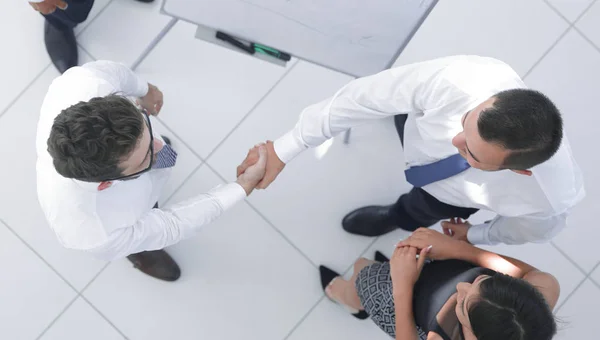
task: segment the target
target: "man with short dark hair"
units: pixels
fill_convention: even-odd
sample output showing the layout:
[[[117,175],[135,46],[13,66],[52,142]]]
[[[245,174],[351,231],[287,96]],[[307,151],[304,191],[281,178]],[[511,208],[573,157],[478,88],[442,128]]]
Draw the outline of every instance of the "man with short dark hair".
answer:
[[[273,143],[268,143],[267,173],[257,188],[266,188],[292,159],[307,148],[317,146],[333,136],[352,127],[377,119],[393,116],[403,147],[406,164],[405,177],[414,187],[394,204],[387,206],[368,206],[349,213],[342,221],[343,228],[350,233],[368,236],[378,236],[399,228],[412,231],[421,226],[430,226],[441,220],[446,233],[457,239],[481,244],[541,242],[549,240],[565,227],[569,210],[585,196],[580,170],[572,156],[568,142],[564,136],[562,119],[559,111],[547,97],[536,91],[528,89],[515,71],[498,60],[476,56],[453,56],[397,67],[375,75],[354,80],[342,88],[332,97],[305,109],[296,127]],[[498,214],[493,220],[473,226],[463,221],[479,209],[486,209]],[[238,170],[239,175],[257,159],[256,151],[251,151]]]
[[[223,212],[250,194],[264,175],[266,163],[266,149],[262,145],[260,160],[235,182],[217,187],[210,191],[174,205],[168,209],[159,209],[156,203],[178,157],[167,138],[156,135],[153,131],[151,117],[160,113],[163,103],[162,93],[156,86],[148,84],[123,65],[106,61],[98,61],[70,69],[52,82],[42,106],[37,135],[37,188],[39,201],[51,228],[65,247],[89,252],[102,259],[111,260],[126,257],[142,272],[162,280],[173,281],[180,277],[180,269],[170,256],[162,249],[194,235],[197,230],[219,217]],[[126,97],[137,97],[140,109]]]

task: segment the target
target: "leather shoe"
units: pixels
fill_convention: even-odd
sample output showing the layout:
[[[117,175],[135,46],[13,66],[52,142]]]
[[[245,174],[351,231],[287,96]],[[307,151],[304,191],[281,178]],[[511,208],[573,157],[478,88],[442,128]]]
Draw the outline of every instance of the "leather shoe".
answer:
[[[44,38],[47,51],[54,65],[61,74],[71,67],[77,66],[78,62],[78,53],[75,35],[72,29],[68,29],[62,30],[55,27],[47,21],[45,21],[44,28]]]
[[[149,3],[153,2],[155,0],[137,0],[138,2]]]
[[[389,206],[369,206],[357,209],[345,216],[342,222],[343,229],[350,233],[365,236],[379,236],[390,232],[399,227],[392,219],[390,214],[392,206]]]
[[[147,251],[129,255],[127,258],[135,265],[133,266],[148,275],[158,279],[171,282],[176,280],[180,277],[181,273],[179,266],[175,262],[170,255],[169,255],[163,250],[157,250],[155,251]]]

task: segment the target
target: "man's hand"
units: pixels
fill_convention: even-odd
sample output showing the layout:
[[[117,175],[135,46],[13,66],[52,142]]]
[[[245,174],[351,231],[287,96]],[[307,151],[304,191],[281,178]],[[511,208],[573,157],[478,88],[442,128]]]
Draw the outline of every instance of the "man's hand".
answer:
[[[248,196],[256,188],[260,181],[264,178],[266,170],[268,157],[267,147],[263,144],[255,147],[257,151],[258,157],[257,161],[252,165],[248,167],[243,173],[238,176],[237,183],[241,185],[244,189]]]
[[[154,116],[158,115],[163,105],[163,93],[155,86],[149,83],[148,86],[148,91],[146,95],[142,97],[137,100],[138,105],[145,109],[148,113]]]
[[[31,2],[29,3],[34,9],[42,14],[47,15],[52,13],[58,8],[62,10],[64,10],[68,7],[67,3],[61,0],[45,0],[42,2],[37,3],[35,2]]]
[[[261,189],[266,189],[276,178],[283,169],[284,169],[285,165],[279,158],[275,152],[273,141],[267,141],[266,145],[267,157],[266,172],[262,181],[258,184],[256,188]],[[249,151],[245,160],[237,168],[237,176],[241,175],[249,169],[249,167],[256,163],[259,159],[258,148],[254,147]]]
[[[469,243],[467,236],[468,231],[471,226],[469,222],[464,221],[460,218],[453,218],[449,221],[444,221],[440,223],[442,227],[445,235],[449,236],[456,240],[463,241]]]

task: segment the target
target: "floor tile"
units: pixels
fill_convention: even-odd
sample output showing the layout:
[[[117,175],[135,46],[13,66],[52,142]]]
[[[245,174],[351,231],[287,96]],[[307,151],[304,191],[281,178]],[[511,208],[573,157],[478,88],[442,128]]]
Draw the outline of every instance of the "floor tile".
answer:
[[[124,340],[124,337],[116,330],[83,299],[79,297],[69,308],[64,314],[62,314],[46,333],[39,340],[79,340],[83,339],[90,340]]]
[[[285,72],[285,68],[209,43],[194,39],[195,26],[179,21],[137,69],[138,73],[150,82],[156,84],[164,93],[163,122],[172,129],[194,150],[202,157],[206,157],[217,145],[275,84]]]
[[[557,340],[590,339],[596,337],[600,332],[600,324],[597,317],[598,313],[597,309],[600,304],[600,289],[588,279],[575,293],[558,312],[559,324],[559,330],[558,335],[554,338]]]
[[[171,195],[178,189],[197,167],[201,164],[201,160],[171,131],[164,125],[160,119],[153,119],[152,123],[153,129],[157,134],[166,136],[171,139],[172,146],[177,153],[177,162],[173,169],[170,177],[164,188],[159,200],[159,205],[162,206]]]
[[[102,273],[84,294],[105,315],[129,338],[149,340],[156,339],[282,339],[322,296],[317,270],[246,204],[242,202],[212,224],[205,226],[197,236],[170,248],[170,252],[182,268],[182,277],[176,283],[163,283],[136,272],[126,260],[114,263]],[[222,182],[206,167],[202,167],[170,201],[175,202],[206,191]]]
[[[568,20],[573,23],[594,0],[547,0],[548,3],[556,9]]]
[[[0,339],[27,340],[36,338],[68,304],[77,294],[72,289],[2,223],[0,223],[0,271],[4,274],[0,282],[0,320]]]
[[[37,123],[41,105],[51,81],[60,74],[52,67],[48,67],[42,75],[0,119],[0,143],[8,147],[0,148],[0,157],[11,160],[12,164],[19,164],[19,166],[5,166],[2,171],[4,180],[3,189],[4,194],[0,196],[0,216],[12,228],[64,277],[78,289],[83,288],[89,281],[103,266],[104,262],[93,259],[85,253],[65,249],[59,243],[55,235],[46,222],[45,217],[39,206],[36,189],[36,172],[35,167],[36,157],[35,144]],[[89,61],[89,57],[82,55],[82,61]]]
[[[0,30],[0,39],[6,49],[1,58],[0,71],[4,80],[0,82],[0,113],[4,111],[7,107],[25,87],[37,77],[51,61],[45,50],[43,35],[44,18],[38,13],[25,1],[19,1],[0,12],[0,21],[6,29]]]
[[[573,29],[563,39],[532,72],[525,80],[528,85],[543,92],[556,102],[564,117],[565,126],[574,156],[582,171],[587,197],[574,208],[568,220],[569,226],[555,238],[555,243],[588,272],[600,259],[600,253],[589,252],[589,249],[595,249],[597,240],[600,236],[600,230],[596,226],[596,217],[597,203],[600,199],[600,180],[596,170],[600,164],[600,156],[591,141],[596,140],[600,118],[595,108],[597,104],[597,90],[600,86],[600,54],[584,39]]]
[[[77,36],[78,35],[94,20],[103,9],[107,7],[109,3],[113,1],[114,0],[95,0],[92,9],[88,15],[87,20],[82,23],[81,23],[75,27],[74,31]]]
[[[135,61],[170,20],[170,18],[159,13],[161,1],[155,1],[150,4],[129,0],[113,0],[108,6],[78,37],[78,41],[94,58],[117,61],[130,65]]]
[[[329,340],[333,339],[356,340],[362,340],[366,339],[375,340],[388,340],[391,338],[374,324],[370,319],[364,320],[359,320],[353,317],[342,307],[334,303],[328,299],[323,299],[313,311],[291,335],[287,340],[303,340],[307,339],[316,340]]]
[[[353,209],[370,204],[389,204],[395,201],[400,193],[408,190],[403,174],[403,161],[402,150],[392,120],[388,119],[353,129],[349,146],[343,144],[341,136],[316,149],[306,151],[290,163],[268,190],[256,192],[250,197],[250,202],[295,244],[316,263],[323,263],[340,267],[348,266],[374,239],[351,235],[342,230],[340,222],[344,215]],[[333,95],[349,78],[307,63],[299,63],[282,81],[279,85],[233,133],[208,161],[225,178],[234,179],[236,166],[242,161],[248,148],[265,139],[276,139],[294,126],[302,109],[308,105]]]
[[[577,23],[576,26],[578,28],[594,43],[597,48],[600,48],[600,2],[596,1],[592,6]]]
[[[497,58],[511,65],[519,74],[524,75],[565,30],[569,25],[541,0],[524,1],[520,0],[488,1],[455,0],[453,1],[439,1],[435,8],[397,60],[396,65],[405,64],[445,56],[459,54],[474,54]],[[536,23],[532,25],[533,15]]]

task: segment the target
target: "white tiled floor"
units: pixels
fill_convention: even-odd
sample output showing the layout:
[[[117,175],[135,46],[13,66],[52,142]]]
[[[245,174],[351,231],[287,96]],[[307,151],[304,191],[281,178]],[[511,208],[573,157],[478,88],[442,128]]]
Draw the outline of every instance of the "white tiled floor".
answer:
[[[169,249],[184,271],[180,281],[172,284],[155,281],[132,269],[127,260],[108,264],[60,247],[44,220],[35,195],[34,144],[37,113],[47,87],[57,74],[44,50],[42,34],[43,20],[23,2],[15,1],[0,13],[1,21],[14,29],[1,31],[2,42],[14,52],[1,54],[0,72],[5,80],[0,86],[0,155],[7,165],[1,171],[4,184],[0,201],[0,339],[142,339],[384,339],[389,338],[370,322],[358,322],[322,296],[316,265],[324,263],[347,273],[357,256],[371,256],[376,248],[390,254],[393,244],[407,234],[400,230],[375,240],[353,236],[341,231],[340,220],[347,211],[366,204],[391,202],[408,187],[402,177],[402,151],[391,121],[387,120],[353,130],[351,145],[345,145],[338,139],[316,150],[306,152],[291,163],[268,191],[258,192],[195,237]],[[452,54],[471,53],[496,57],[511,63],[530,86],[548,94],[563,111],[573,151],[584,173],[588,198],[574,209],[569,227],[550,244],[514,247],[502,246],[491,248],[521,258],[556,275],[563,290],[557,313],[562,320],[559,339],[591,338],[600,332],[595,310],[600,303],[600,254],[596,245],[600,232],[593,214],[600,199],[600,182],[595,170],[600,164],[595,139],[600,123],[597,99],[600,83],[600,0],[441,0],[396,64]],[[165,92],[165,105],[156,129],[171,137],[181,157],[160,203],[168,204],[203,191],[234,176],[235,168],[252,144],[267,139],[274,139],[293,126],[302,107],[332,95],[350,77],[302,61],[292,60],[285,69],[193,39],[194,27],[179,21],[136,69]],[[98,0],[87,21],[77,29],[83,62],[102,57],[133,64],[171,19],[158,14],[159,2],[149,5],[128,0]],[[474,220],[487,218],[483,211]]]

